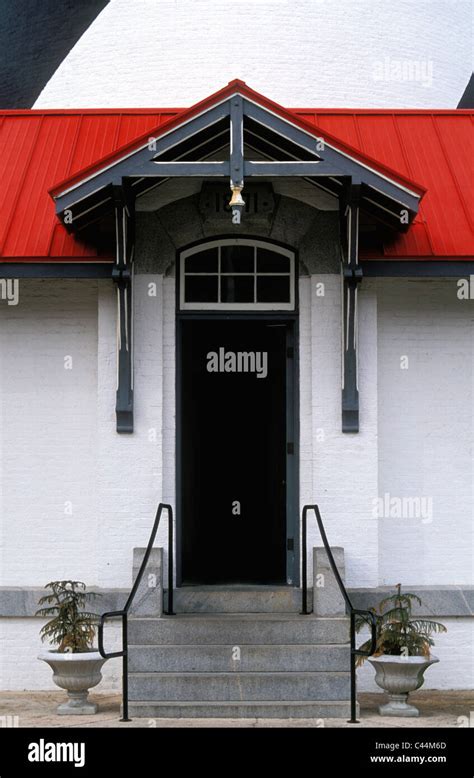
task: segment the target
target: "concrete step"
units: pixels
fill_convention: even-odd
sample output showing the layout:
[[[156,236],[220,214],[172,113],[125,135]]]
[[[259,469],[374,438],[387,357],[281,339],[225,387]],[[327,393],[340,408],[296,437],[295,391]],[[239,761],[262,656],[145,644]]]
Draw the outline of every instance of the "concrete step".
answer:
[[[266,586],[260,587],[239,585],[231,588],[219,586],[187,586],[178,588],[174,592],[174,609],[178,614],[183,613],[298,613],[301,609],[301,590],[291,587],[283,586],[270,588]],[[311,607],[311,592],[309,592],[309,604]],[[165,592],[165,602],[167,602],[167,592]]]
[[[132,718],[144,717],[149,718],[232,718],[305,719],[344,718],[348,719],[350,715],[350,703],[346,701],[320,701],[285,702],[263,701],[254,702],[250,701],[241,702],[237,701],[227,702],[177,702],[133,701],[129,702],[129,713]],[[359,715],[359,706],[357,706],[357,715]]]
[[[348,700],[350,695],[350,672],[316,672],[242,673],[142,673],[129,673],[129,700],[178,702],[191,701],[201,702],[208,701],[268,701],[272,700],[280,702],[295,701],[335,700],[340,701]]]
[[[239,646],[249,644],[341,644],[349,642],[349,621],[346,617],[325,618],[289,614],[207,615],[183,614],[178,616],[155,618],[132,618],[129,623],[129,643],[139,645],[195,645],[222,645]]]
[[[260,645],[253,644],[245,645],[239,644],[239,659],[232,645],[166,645],[156,646],[144,645],[140,646],[132,645],[129,649],[129,668],[131,672],[202,672],[206,673],[221,672],[288,672],[345,671],[349,670],[350,652],[349,644],[333,645],[320,644],[316,645],[299,644],[295,645]]]

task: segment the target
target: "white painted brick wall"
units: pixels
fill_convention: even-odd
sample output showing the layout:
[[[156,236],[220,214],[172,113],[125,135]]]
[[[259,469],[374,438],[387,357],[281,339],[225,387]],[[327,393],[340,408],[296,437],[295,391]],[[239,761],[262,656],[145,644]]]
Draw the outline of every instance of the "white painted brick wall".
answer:
[[[361,428],[358,436],[341,432],[341,284],[339,276],[326,274],[300,280],[301,300],[300,323],[302,336],[300,342],[301,384],[301,422],[303,455],[312,459],[312,473],[310,478],[306,464],[302,470],[301,501],[319,504],[327,533],[331,544],[344,546],[346,550],[346,578],[348,585],[372,586],[378,583],[378,528],[371,509],[373,495],[377,493],[377,343],[377,304],[374,286],[368,282],[360,296],[361,303],[359,317],[361,360],[359,379],[361,406]],[[322,545],[315,521],[311,516],[308,546]],[[317,284],[324,284],[324,296],[316,296]],[[308,439],[308,424],[312,429],[312,446]]]
[[[1,520],[3,531],[0,564],[2,585],[35,585],[45,583],[53,578],[72,577],[92,581],[96,579],[95,551],[99,524],[97,514],[97,473],[95,455],[97,420],[96,404],[97,384],[97,283],[93,281],[36,281],[23,279],[20,285],[20,301],[16,307],[0,303],[0,435],[2,443],[0,478],[2,485]],[[65,358],[72,359],[72,369],[65,369]]]
[[[474,396],[474,321],[472,301],[458,300],[456,280],[426,280],[378,279],[379,315],[378,335],[379,349],[378,375],[379,395],[379,495],[389,494],[394,497],[429,497],[433,502],[433,521],[420,518],[384,518],[379,521],[380,565],[380,583],[429,584],[474,584],[474,542],[473,412]],[[400,369],[400,358],[408,356],[408,369]]]
[[[2,496],[1,509],[3,535],[0,585],[37,585],[62,577],[80,578],[92,586],[128,586],[131,582],[132,547],[146,544],[159,500],[174,500],[174,280],[155,276],[136,276],[134,292],[135,316],[135,434],[118,436],[115,425],[116,359],[116,294],[111,282],[22,281],[18,307],[0,305],[1,366],[0,370],[2,466],[1,471]],[[167,495],[163,494],[163,440],[167,447],[165,461]],[[64,357],[72,356],[72,370],[64,370]],[[156,296],[148,295],[148,283],[156,283]],[[158,541],[165,539],[166,525],[164,521]],[[163,306],[163,286],[167,291],[167,303]],[[168,414],[163,422],[163,400]],[[72,516],[64,511],[71,502]]]
[[[162,464],[163,328],[162,277],[136,275],[134,286],[134,341],[135,345],[134,366],[135,427],[132,435],[117,434],[115,412],[116,370],[116,303],[115,292],[111,285],[104,285],[99,298],[99,340],[101,352],[98,392],[99,422],[97,431],[98,459],[97,473],[99,500],[97,520],[100,528],[100,543],[101,563],[98,570],[98,580],[101,586],[125,586],[131,583],[131,564],[133,547],[146,545],[152,526],[157,505],[162,497]],[[156,284],[156,296],[150,295],[148,284]]]
[[[468,83],[471,67],[471,3],[467,0],[431,0],[422,4],[407,0],[340,0],[336,3],[325,0],[244,0],[234,3],[205,0],[112,0],[80,39],[43,90],[34,107],[70,107],[185,106],[203,98],[236,77],[245,80],[251,86],[287,106],[370,107],[455,107]],[[384,65],[387,59],[393,75],[384,76]],[[412,68],[401,81],[401,67]],[[382,77],[378,79],[377,67],[382,67]]]

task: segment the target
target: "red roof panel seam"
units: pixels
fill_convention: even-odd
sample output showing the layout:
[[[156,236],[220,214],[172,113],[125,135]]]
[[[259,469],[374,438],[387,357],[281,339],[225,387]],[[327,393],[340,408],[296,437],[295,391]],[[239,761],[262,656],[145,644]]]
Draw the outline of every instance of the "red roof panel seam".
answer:
[[[361,151],[364,152],[364,146],[363,141],[361,135],[359,123],[358,122],[357,117],[354,113],[353,118],[354,124],[359,145]]]
[[[29,206],[24,215],[18,210],[21,217],[20,228],[16,230],[15,242],[12,248],[16,253],[18,244],[23,240],[24,244],[33,246],[33,238],[31,238],[32,232],[37,238],[41,233],[42,219],[37,216],[41,205],[40,197],[34,200],[28,195]],[[48,172],[48,165],[38,164],[32,168],[28,165],[25,166],[25,170],[26,176],[22,194],[34,193],[43,188],[45,173]],[[48,137],[51,126],[55,127],[57,123],[49,124],[49,130],[46,117],[44,118],[40,132],[33,145],[38,144],[41,149],[43,131]],[[48,142],[47,148],[51,147],[57,150],[56,142]],[[28,177],[30,178],[27,189],[26,185]],[[38,161],[44,162],[41,156]],[[18,209],[20,205],[20,201],[18,201]],[[39,182],[39,187],[35,185]]]
[[[23,191],[23,186],[29,170],[29,165],[32,159],[38,137],[44,121],[44,116],[41,115],[28,156],[25,162],[24,168],[19,181],[18,190],[11,207],[10,213],[5,228],[5,232],[4,239],[0,248],[0,257],[3,253],[3,250],[9,236],[10,227],[16,212],[17,205]]]
[[[82,120],[78,122],[76,117],[71,117],[67,124],[68,132],[62,139],[60,132],[53,136],[53,124],[51,127],[51,137],[54,147],[58,149],[58,153],[52,157],[45,172],[46,176],[50,174],[56,178],[58,169],[66,169],[71,159],[72,146],[77,140],[77,126]],[[51,202],[49,202],[48,207],[43,208],[41,219],[44,224],[48,222],[54,227],[56,220],[56,216],[54,210],[54,205],[51,212]],[[54,230],[51,230],[48,240],[48,244],[46,253],[48,256],[51,243],[51,234]],[[74,123],[71,122],[74,118]],[[71,139],[68,138],[71,134]]]
[[[66,168],[69,174],[72,164],[72,163],[77,146],[79,140],[80,132],[82,131],[82,127],[84,118],[84,115],[81,115],[77,126],[75,136],[73,142],[71,143],[71,147],[68,162],[67,160]]]
[[[55,222],[53,223],[49,238],[48,243],[46,250],[46,256],[50,256],[51,248],[53,243],[54,235],[55,237],[55,232],[57,228],[62,226],[56,216],[55,217]]]
[[[409,161],[409,157],[406,153],[405,147],[398,124],[396,114],[392,113],[393,122],[398,141],[401,149],[403,158],[405,162],[406,168],[410,176],[414,175]],[[423,203],[420,201],[419,208],[419,214],[421,218],[420,223],[423,227],[425,234],[431,249],[432,255],[435,256],[436,254],[430,233],[427,221],[423,211]]]
[[[453,168],[446,150],[444,142],[434,117],[432,113],[431,117],[433,126],[437,137],[447,166],[449,170],[462,205],[468,223],[472,231],[473,228],[472,219],[460,185],[458,181],[457,176]]]
[[[112,149],[114,150],[116,149],[118,145],[118,141],[122,124],[123,118],[123,114],[119,112],[114,137],[112,144]]]
[[[15,189],[18,185],[18,179],[14,177],[16,173],[21,176],[21,165],[19,158],[18,149],[23,150],[23,144],[19,141],[22,138],[20,122],[6,123],[2,135],[5,150],[4,169],[2,178],[5,188],[5,196],[2,202],[6,220],[8,219],[7,204],[10,205],[14,195]],[[5,174],[8,168],[8,176]],[[10,197],[7,196],[11,192]]]
[[[408,155],[407,155],[404,143],[401,134],[400,129],[396,120],[396,115],[392,113],[392,118],[395,131],[406,167],[407,170],[410,176],[413,175],[412,168],[410,164]]]
[[[444,244],[451,242],[456,242],[457,234],[452,224],[452,220],[446,218],[446,209],[442,213],[441,208],[437,208],[432,220],[436,219],[438,226],[438,239],[442,240]],[[450,182],[458,195],[457,182],[453,175],[453,171],[451,166],[447,161],[444,146],[439,144],[441,153],[438,159],[443,160],[451,178]],[[462,210],[464,211],[464,203],[460,197]],[[430,118],[434,127],[433,112]],[[434,132],[439,143],[439,141],[438,133]],[[438,162],[438,170],[440,167],[439,160]],[[468,221],[468,228],[470,225],[470,221]],[[460,210],[456,208],[455,211],[457,212]],[[441,179],[440,174],[437,179]],[[445,177],[447,182],[448,176]]]
[[[82,113],[77,124],[74,140],[71,145],[69,156],[66,166],[66,169],[69,174],[81,131],[84,117]],[[55,234],[55,231],[58,226],[64,229],[64,228],[55,213],[54,222],[51,231],[46,253],[49,257]]]

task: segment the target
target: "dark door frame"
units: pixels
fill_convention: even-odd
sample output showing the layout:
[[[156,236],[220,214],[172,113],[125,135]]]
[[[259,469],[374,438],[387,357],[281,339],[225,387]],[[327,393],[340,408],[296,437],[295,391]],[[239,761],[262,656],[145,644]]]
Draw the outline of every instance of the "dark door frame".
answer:
[[[176,326],[175,330],[176,350],[175,396],[176,404],[176,468],[175,473],[176,495],[176,586],[182,586],[182,462],[181,436],[182,432],[181,403],[183,389],[182,376],[181,322],[185,320],[227,320],[238,321],[264,320],[287,324],[286,414],[287,436],[286,475],[287,487],[286,496],[287,554],[287,585],[297,587],[300,583],[300,533],[299,510],[299,326],[298,303],[298,252],[292,247],[279,243],[294,252],[295,261],[295,311],[288,312],[268,311],[248,311],[244,312],[232,311],[181,311],[179,305],[180,253],[190,246],[183,247],[177,254],[176,263],[177,272],[176,295]],[[201,240],[192,245],[207,242]],[[276,241],[266,241],[270,245]],[[263,240],[260,236],[255,240]]]
[[[219,313],[199,312],[177,314],[176,329],[176,545],[176,573],[177,587],[182,585],[181,557],[182,539],[182,460],[181,437],[182,430],[181,409],[181,401],[183,389],[181,373],[182,361],[181,336],[181,321],[186,320],[266,320],[287,325],[287,369],[286,373],[287,397],[286,421],[287,427],[287,442],[293,446],[287,446],[286,465],[287,485],[286,496],[287,548],[287,585],[299,586],[299,559],[300,555],[299,542],[299,398],[298,383],[299,375],[298,352],[298,314],[258,313]]]

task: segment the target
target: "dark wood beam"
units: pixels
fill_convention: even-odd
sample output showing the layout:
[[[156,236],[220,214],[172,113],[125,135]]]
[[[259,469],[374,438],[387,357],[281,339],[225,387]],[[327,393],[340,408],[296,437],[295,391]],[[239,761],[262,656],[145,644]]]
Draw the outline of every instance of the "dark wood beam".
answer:
[[[459,260],[455,259],[437,260],[365,260],[360,263],[365,277],[400,277],[429,278],[440,277],[461,279],[474,275],[474,260]]]
[[[269,177],[330,176],[338,177],[343,175],[343,171],[333,163],[328,163],[322,160],[320,161],[274,161],[270,162],[262,161],[246,161],[244,164],[244,171],[245,177],[251,177],[262,176]]]
[[[133,176],[141,178],[152,177],[200,177],[204,178],[213,177],[222,177],[229,176],[230,172],[230,166],[228,161],[222,161],[198,162],[194,161],[174,162],[170,162],[148,161],[134,171]]]
[[[343,373],[342,396],[342,432],[347,433],[359,433],[359,403],[357,351],[358,343],[357,320],[358,286],[362,280],[362,270],[358,261],[359,214],[360,200],[360,187],[349,185],[346,190],[346,196],[341,199],[341,209],[343,260],[342,264],[343,284],[343,315],[342,319],[343,335]]]
[[[230,186],[238,186],[243,187],[244,183],[244,160],[243,151],[244,147],[243,130],[243,100],[240,95],[236,95],[231,99],[230,112],[230,146],[231,150],[230,157]]]
[[[81,278],[88,279],[107,278],[112,279],[113,262],[81,262],[73,261],[67,262],[62,261],[38,262],[8,262],[0,263],[0,278],[38,278],[45,279],[49,278],[72,279]]]
[[[132,283],[133,275],[134,231],[134,218],[135,214],[134,201],[123,188],[117,187],[114,191],[114,201],[116,236],[116,263],[112,271],[112,277],[117,287],[118,307],[118,350],[117,354],[118,366],[118,386],[116,394],[116,428],[118,433],[133,433],[133,343],[132,339],[133,295]]]

